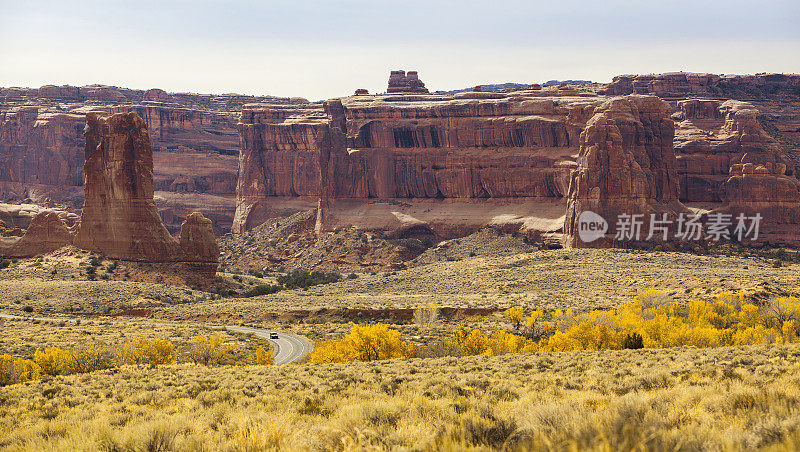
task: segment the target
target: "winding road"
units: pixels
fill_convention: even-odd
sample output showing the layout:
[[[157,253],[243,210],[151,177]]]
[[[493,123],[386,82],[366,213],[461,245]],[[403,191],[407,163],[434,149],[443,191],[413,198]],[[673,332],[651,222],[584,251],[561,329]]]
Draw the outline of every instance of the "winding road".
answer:
[[[301,359],[310,353],[314,348],[313,344],[308,340],[300,336],[288,333],[278,332],[279,339],[270,339],[268,330],[247,327],[235,326],[223,326],[226,330],[243,333],[253,333],[258,337],[266,339],[275,346],[277,350],[274,355],[274,365],[283,365],[291,363]]]
[[[269,335],[271,331],[263,329],[230,325],[208,325],[214,329],[225,329],[230,331],[248,334],[252,333],[259,337],[267,340],[272,344],[275,349],[274,356],[274,365],[281,365],[289,364],[305,357],[314,349],[313,343],[307,339],[300,336],[289,333],[278,332],[278,339],[270,339]],[[69,318],[26,317],[0,313],[0,318],[45,321],[71,321],[80,320],[86,322],[97,323],[108,322],[118,324],[134,324],[134,322],[126,322]],[[155,323],[154,325],[161,326],[175,326],[176,324]]]

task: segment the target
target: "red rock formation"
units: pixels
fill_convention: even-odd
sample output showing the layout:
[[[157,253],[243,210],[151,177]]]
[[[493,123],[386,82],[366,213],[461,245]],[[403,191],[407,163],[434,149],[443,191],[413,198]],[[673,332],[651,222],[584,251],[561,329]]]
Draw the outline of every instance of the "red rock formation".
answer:
[[[232,230],[236,232],[242,232],[261,223],[270,217],[283,216],[316,207],[320,191],[320,139],[327,128],[326,118],[319,104],[302,107],[270,106],[245,106],[239,124],[240,138],[242,145],[239,162],[239,176],[237,186],[237,207]],[[269,201],[274,197],[286,200],[286,202]]]
[[[494,93],[462,93],[452,96],[358,96],[325,102],[323,108],[311,106],[301,109],[254,105],[244,108],[240,125],[242,148],[235,232],[247,230],[268,218],[313,208],[322,197],[319,225],[322,231],[351,224],[366,228],[389,230],[397,236],[415,231],[444,237],[462,234],[494,221],[545,224],[550,228],[563,214],[563,200],[574,163],[579,133],[597,100],[588,98],[544,97],[538,93],[522,91],[506,95]]]
[[[579,166],[571,175],[567,210],[565,222],[565,244],[572,246],[582,246],[578,232],[578,219],[584,211],[594,212],[607,221],[609,226],[606,236],[591,245],[607,246],[614,243],[617,218],[622,214],[632,215],[641,214],[648,219],[650,214],[676,214],[687,211],[678,200],[678,193],[675,156],[672,144],[674,130],[672,121],[669,117],[670,106],[656,97],[629,96],[610,100],[596,109],[580,136]]]
[[[21,237],[0,237],[0,256],[7,257],[29,257],[53,251],[70,244],[72,240],[72,236],[65,223],[61,220],[56,212],[46,210],[37,214],[31,221],[27,229]]]
[[[81,115],[53,113],[40,113],[38,107],[21,107],[7,111],[0,111],[0,181],[18,182],[62,186],[75,186],[81,184],[83,152],[80,148],[85,118]]]
[[[76,100],[80,99],[80,89],[77,87],[66,85],[60,86],[46,85],[38,88],[38,97],[43,98],[66,100]]]
[[[87,116],[85,179],[85,201],[79,228],[74,240],[75,246],[100,253],[112,258],[146,262],[187,262],[200,265],[198,269],[210,276],[214,274],[218,256],[212,255],[215,248],[210,221],[198,214],[192,214],[182,228],[183,236],[180,243],[172,238],[160,219],[153,197],[153,161],[151,144],[144,121],[136,113],[120,113],[112,115],[90,112]]]
[[[429,93],[423,82],[419,79],[417,71],[410,71],[407,73],[401,69],[396,71],[391,71],[387,89],[387,93]]]
[[[349,226],[383,231],[390,236],[431,235],[443,238],[465,234],[487,224],[520,229],[550,241],[562,228],[568,235],[568,244],[575,245],[574,223],[581,210],[595,210],[612,222],[611,237],[617,214],[670,214],[672,218],[689,210],[679,201],[706,203],[695,208],[703,212],[750,203],[759,191],[742,184],[730,170],[737,164],[751,163],[773,177],[759,183],[772,193],[767,203],[784,211],[773,214],[785,224],[796,216],[790,205],[799,163],[761,125],[762,118],[750,103],[693,99],[677,103],[677,134],[671,118],[672,108],[655,96],[612,98],[582,94],[571,90],[527,90],[508,93],[464,92],[453,95],[406,95],[356,96],[332,100],[300,109],[280,106],[251,105],[244,108],[239,126],[242,145],[234,232],[245,231],[270,217],[281,216],[318,206],[318,233]],[[654,84],[662,95],[714,88],[714,76],[670,76]],[[579,152],[584,156],[575,172]]]
[[[181,226],[180,241],[180,245],[184,255],[196,257],[198,261],[215,263],[218,260],[220,251],[215,238],[212,225],[212,221],[206,218],[200,212],[193,212],[188,216]]]
[[[622,75],[614,77],[612,82],[600,93],[609,95],[642,94],[652,94],[665,98],[681,98],[689,96],[705,95],[719,96],[744,100],[755,98],[768,97],[774,98],[784,96],[794,98],[800,97],[800,74],[720,75],[701,73],[674,72],[670,73],[643,75]]]
[[[178,245],[163,226],[153,199],[152,150],[144,121],[134,113],[107,115],[96,113],[87,114],[85,178],[85,197],[80,229],[75,239],[75,245],[81,248],[99,252],[114,258],[155,262],[169,260],[178,254]]]
[[[672,116],[676,119],[675,149],[678,155],[678,172],[681,190],[681,199],[685,202],[723,202],[720,185],[727,180],[732,166],[739,163],[770,164],[781,165],[788,174],[796,173],[794,165],[782,149],[780,144],[763,129],[757,118],[758,112],[753,105],[744,102],[704,100],[693,99],[677,102],[678,111]]]
[[[18,227],[23,229],[28,228],[34,217],[45,211],[50,211],[55,213],[66,225],[70,227],[75,224],[79,217],[75,214],[64,210],[44,207],[34,204],[10,204],[0,203],[0,220],[8,226]]]
[[[85,114],[91,111],[103,111],[111,113],[134,111],[147,122],[155,155],[154,181],[161,212],[170,211],[172,220],[166,224],[170,232],[177,232],[186,212],[198,208],[214,220],[219,234],[229,231],[234,212],[239,144],[236,123],[241,103],[268,100],[278,103],[306,103],[305,99],[292,99],[235,95],[208,95],[184,93],[167,93],[159,88],[145,91],[99,85],[82,87],[46,85],[38,89],[0,87],[0,199],[18,203],[29,198],[35,202],[55,201],[77,209],[82,205],[83,162]]]
[[[176,100],[165,91],[161,89],[154,88],[144,92],[142,99],[145,102],[173,102]]]

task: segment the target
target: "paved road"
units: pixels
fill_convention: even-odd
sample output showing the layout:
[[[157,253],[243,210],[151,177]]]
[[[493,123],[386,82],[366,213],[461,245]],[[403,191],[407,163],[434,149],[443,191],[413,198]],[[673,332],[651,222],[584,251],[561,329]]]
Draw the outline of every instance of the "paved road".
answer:
[[[294,362],[303,358],[311,352],[314,348],[313,343],[302,337],[294,334],[278,332],[279,339],[269,339],[269,330],[248,327],[223,325],[221,326],[212,326],[212,328],[221,329],[243,333],[253,333],[257,336],[268,340],[277,349],[274,355],[274,365],[284,365]],[[45,321],[73,321],[77,318],[63,318],[25,317],[0,313],[0,318],[15,319],[23,319]],[[81,321],[94,323],[109,322],[119,324],[132,324],[136,322],[126,322],[102,320],[80,319]],[[154,325],[165,326],[174,326],[175,324],[169,324],[157,323]]]
[[[278,332],[279,339],[270,339],[268,330],[247,327],[235,326],[223,326],[228,330],[243,333],[253,333],[257,336],[269,340],[277,349],[274,358],[274,365],[281,365],[288,364],[303,358],[312,351],[314,347],[312,343],[303,337],[292,334]]]

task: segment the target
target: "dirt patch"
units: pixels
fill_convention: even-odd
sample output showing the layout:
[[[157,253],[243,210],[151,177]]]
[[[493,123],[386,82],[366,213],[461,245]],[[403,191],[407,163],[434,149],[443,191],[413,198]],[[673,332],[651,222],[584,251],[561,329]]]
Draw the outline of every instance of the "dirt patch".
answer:
[[[131,310],[127,310],[111,315],[113,317],[119,317],[123,316],[128,317],[136,317],[147,318],[153,316],[152,310],[146,309],[133,309]]]

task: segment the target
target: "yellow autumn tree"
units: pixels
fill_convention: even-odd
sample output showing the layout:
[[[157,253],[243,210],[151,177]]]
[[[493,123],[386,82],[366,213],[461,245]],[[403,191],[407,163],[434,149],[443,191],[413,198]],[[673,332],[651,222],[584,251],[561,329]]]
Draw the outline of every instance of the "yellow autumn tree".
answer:
[[[77,366],[74,357],[69,353],[57,347],[51,347],[44,350],[36,349],[34,357],[35,364],[39,365],[43,374],[53,376],[70,374],[76,371]]]
[[[517,307],[512,307],[505,310],[504,314],[509,318],[513,325],[515,330],[518,330],[522,320],[523,314],[523,306],[515,306]]]
[[[20,358],[16,358],[7,354],[0,355],[0,386],[20,383],[40,378],[41,374],[41,368],[32,360]]]
[[[407,357],[413,355],[413,350],[410,344],[400,340],[399,332],[382,324],[366,325],[365,326],[353,325],[349,334],[340,340],[334,341],[323,341],[317,344],[309,359],[311,363],[320,363],[381,360]]]
[[[274,360],[273,353],[271,349],[267,351],[263,346],[259,346],[256,351],[248,355],[247,359],[247,363],[251,365],[269,365],[273,364]]]
[[[125,343],[122,347],[117,350],[121,364],[142,364],[154,367],[158,365],[173,364],[176,362],[176,354],[174,344],[164,339],[149,339],[143,335]]]
[[[210,336],[200,334],[195,336],[192,340],[190,354],[190,358],[195,364],[212,365],[218,365],[223,364],[232,356],[233,346],[225,343],[223,337],[217,332]]]

